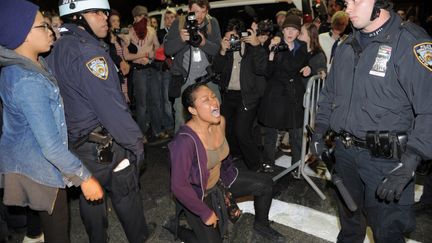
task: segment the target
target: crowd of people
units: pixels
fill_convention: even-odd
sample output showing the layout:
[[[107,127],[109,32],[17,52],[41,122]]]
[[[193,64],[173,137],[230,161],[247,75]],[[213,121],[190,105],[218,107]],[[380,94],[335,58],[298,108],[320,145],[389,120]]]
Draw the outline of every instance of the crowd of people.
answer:
[[[49,242],[70,242],[66,187],[81,187],[79,203],[81,216],[90,242],[108,242],[106,201],[109,197],[129,242],[148,242],[156,225],[146,222],[140,191],[139,180],[144,157],[144,145],[172,141],[168,144],[171,167],[171,188],[178,211],[183,212],[190,228],[179,227],[177,217],[163,226],[186,242],[223,242],[229,219],[237,216],[225,214],[231,207],[226,198],[254,195],[255,217],[254,230],[273,242],[285,242],[285,237],[271,227],[268,217],[274,189],[270,174],[274,172],[277,148],[289,151],[294,162],[300,161],[303,135],[303,98],[309,78],[316,75],[327,81],[319,103],[314,134],[310,143],[312,153],[319,157],[325,149],[324,136],[330,129],[337,134],[335,152],[337,173],[347,185],[360,209],[351,213],[338,197],[341,228],[337,242],[363,242],[367,223],[371,226],[376,242],[404,242],[403,236],[414,229],[414,172],[420,161],[432,159],[431,114],[429,101],[432,48],[431,37],[401,10],[394,12],[390,0],[328,0],[326,12],[313,19],[303,18],[303,12],[295,8],[275,12],[274,19],[255,19],[251,22],[233,17],[222,30],[219,21],[212,16],[208,0],[189,0],[188,13],[178,14],[174,8],[166,8],[163,27],[155,17],[149,17],[146,6],[137,5],[132,10],[133,23],[123,27],[120,13],[110,8],[107,0],[60,1],[58,14],[41,11],[38,6],[25,0],[3,0],[0,4],[0,31],[11,34],[0,36],[0,92],[2,103],[2,135],[0,139],[0,184],[3,203],[8,206],[27,207],[25,214],[29,222],[26,238]],[[429,179],[425,185],[425,193],[417,208],[422,209],[432,206]]]

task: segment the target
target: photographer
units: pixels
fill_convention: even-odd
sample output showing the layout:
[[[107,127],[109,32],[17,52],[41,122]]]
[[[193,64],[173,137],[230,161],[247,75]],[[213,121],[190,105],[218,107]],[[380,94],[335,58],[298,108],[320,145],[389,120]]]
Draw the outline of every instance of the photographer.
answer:
[[[222,98],[223,104],[221,108],[222,115],[227,118],[226,132],[229,145],[233,155],[243,157],[246,164],[250,170],[256,171],[262,168],[261,154],[253,138],[253,123],[256,118],[259,101],[265,90],[265,78],[267,62],[267,53],[264,47],[260,43],[257,37],[256,32],[251,29],[245,32],[244,24],[241,20],[235,19],[231,19],[228,24],[227,31],[221,43],[221,49],[219,53],[215,58],[213,65],[216,73],[221,73],[220,87],[222,91]]]
[[[210,7],[208,0],[189,0],[189,15],[180,17],[174,21],[167,36],[165,47],[165,54],[174,57],[174,61],[171,70],[173,76],[170,85],[170,94],[176,93],[176,95],[170,95],[176,99],[174,105],[175,113],[175,130],[177,131],[180,125],[184,123],[183,108],[179,97],[182,90],[190,84],[194,83],[196,79],[207,74],[206,68],[212,63],[212,57],[216,55],[219,50],[221,37],[219,25],[217,20],[208,14]],[[213,83],[207,84],[220,99],[220,94],[217,85]],[[174,89],[175,83],[180,84]]]
[[[275,150],[277,138],[277,129],[289,132],[292,149],[292,161],[297,162],[300,158],[302,138],[303,112],[303,99],[305,88],[301,77],[310,75],[311,69],[307,66],[308,60],[307,45],[296,38],[300,35],[301,21],[297,16],[289,15],[282,26],[283,40],[278,37],[274,37],[269,47],[271,52],[269,56],[268,71],[269,78],[267,87],[260,105],[259,116],[259,120],[266,128],[266,133],[264,141],[264,156],[268,164],[273,165],[275,161]]]

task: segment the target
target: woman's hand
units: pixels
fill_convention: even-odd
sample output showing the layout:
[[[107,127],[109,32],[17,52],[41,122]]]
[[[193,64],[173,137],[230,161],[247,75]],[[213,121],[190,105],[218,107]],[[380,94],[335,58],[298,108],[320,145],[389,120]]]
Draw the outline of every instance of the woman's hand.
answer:
[[[204,223],[208,226],[213,226],[213,228],[216,228],[217,227],[217,223],[219,219],[218,218],[213,211],[209,219],[206,219],[208,220]]]
[[[128,74],[130,70],[130,65],[124,60],[123,59],[120,63],[120,69],[121,73],[125,76],[128,75]]]
[[[91,201],[95,201],[99,200],[103,198],[104,194],[103,190],[98,181],[92,176],[87,180],[82,182],[81,185],[81,189],[86,200]]]
[[[269,48],[269,49],[272,53],[273,51],[274,46],[278,45],[281,41],[281,38],[277,36],[273,37],[270,43]]]
[[[303,67],[300,71],[303,75],[304,77],[306,77],[310,76],[311,72],[311,68],[308,66]]]

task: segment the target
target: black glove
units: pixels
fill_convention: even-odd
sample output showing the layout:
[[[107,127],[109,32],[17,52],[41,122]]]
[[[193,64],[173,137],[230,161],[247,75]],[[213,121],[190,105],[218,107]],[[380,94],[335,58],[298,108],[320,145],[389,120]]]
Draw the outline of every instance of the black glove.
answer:
[[[309,146],[310,153],[315,156],[321,158],[322,153],[323,153],[326,148],[325,141],[324,143],[323,135],[319,133],[314,133],[311,138],[311,140]]]
[[[401,161],[386,177],[381,184],[377,187],[377,194],[379,198],[388,201],[399,200],[406,185],[410,182],[414,175],[417,166],[421,159],[415,152],[409,151],[408,149],[402,156]]]

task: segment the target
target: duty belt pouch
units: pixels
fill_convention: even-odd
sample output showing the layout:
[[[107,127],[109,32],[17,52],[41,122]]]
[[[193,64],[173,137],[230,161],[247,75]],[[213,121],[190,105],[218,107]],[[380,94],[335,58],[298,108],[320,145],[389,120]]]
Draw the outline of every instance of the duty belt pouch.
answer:
[[[369,148],[370,154],[374,157],[379,157],[379,153],[377,143],[378,145],[379,141],[377,141],[378,136],[377,135],[374,131],[368,131],[366,135],[366,143],[368,150]]]
[[[108,164],[112,163],[113,159],[113,153],[112,149],[113,139],[111,135],[104,129],[100,127],[98,127],[89,134],[88,141],[92,142],[97,144],[96,148],[97,150],[97,162],[103,164]]]
[[[370,152],[373,157],[389,159],[400,159],[402,154],[405,150],[406,145],[407,141],[407,135],[403,133],[390,133],[387,131],[368,131],[366,135],[366,144]]]

